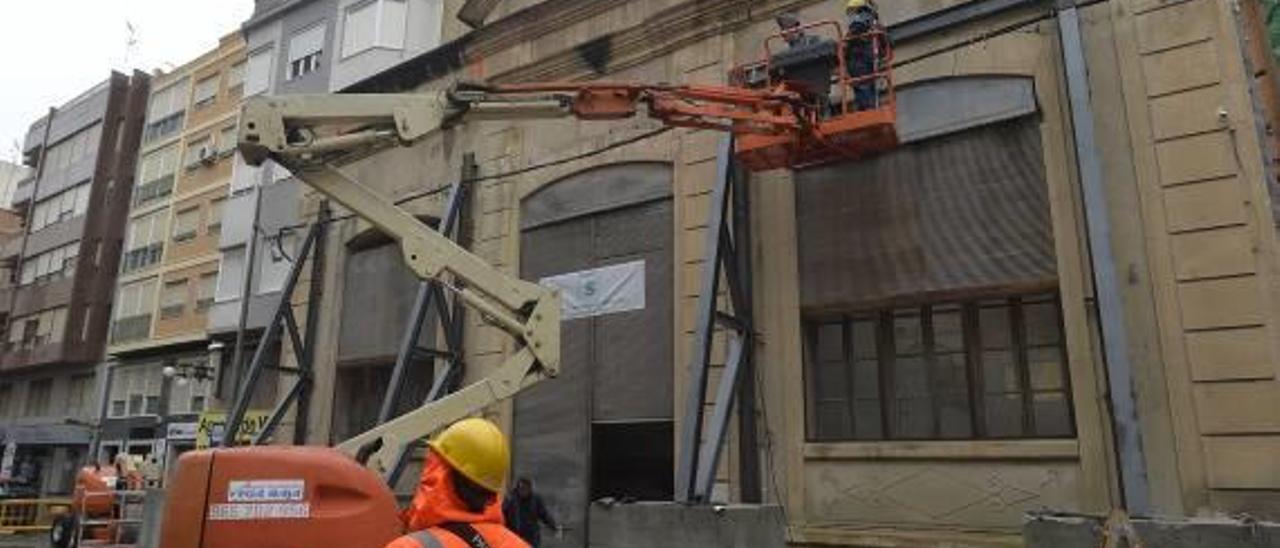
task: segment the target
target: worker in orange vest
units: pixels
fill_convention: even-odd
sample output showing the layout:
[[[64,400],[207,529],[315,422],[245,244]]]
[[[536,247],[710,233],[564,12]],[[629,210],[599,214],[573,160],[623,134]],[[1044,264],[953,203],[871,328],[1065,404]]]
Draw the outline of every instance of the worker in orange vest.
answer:
[[[501,494],[510,463],[510,455],[506,437],[496,425],[484,419],[469,418],[454,423],[428,443],[429,450],[419,484],[411,504],[402,517],[409,533],[391,542],[385,548],[529,548],[528,544],[503,525]]]

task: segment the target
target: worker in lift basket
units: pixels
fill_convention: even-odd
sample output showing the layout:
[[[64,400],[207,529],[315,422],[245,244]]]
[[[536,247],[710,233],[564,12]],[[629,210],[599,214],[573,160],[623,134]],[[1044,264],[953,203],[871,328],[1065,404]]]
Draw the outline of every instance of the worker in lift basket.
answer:
[[[868,34],[877,31],[883,31],[876,6],[872,0],[846,0],[846,22],[849,39],[846,46],[846,60],[849,76],[856,78],[869,76],[881,70],[879,66],[883,63],[887,44],[883,34]],[[880,83],[874,78],[868,78],[853,84],[856,109],[860,111],[872,109],[877,107]]]
[[[402,517],[409,533],[388,544],[386,548],[529,548],[528,544],[504,526],[500,493],[509,468],[510,456],[507,440],[499,428],[490,421],[477,418],[469,418],[454,423],[428,443],[429,451],[413,501]]]

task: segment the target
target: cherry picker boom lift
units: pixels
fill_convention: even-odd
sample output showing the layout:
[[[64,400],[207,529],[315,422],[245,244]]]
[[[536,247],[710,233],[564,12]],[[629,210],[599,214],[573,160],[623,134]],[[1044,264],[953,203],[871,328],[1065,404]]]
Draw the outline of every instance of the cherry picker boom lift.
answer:
[[[422,280],[447,280],[459,299],[516,341],[515,353],[476,382],[330,448],[271,446],[216,449],[183,454],[167,499],[160,545],[167,548],[204,547],[309,546],[380,547],[403,533],[394,495],[381,479],[407,445],[557,374],[560,367],[560,298],[549,289],[502,273],[434,230],[381,194],[346,175],[340,167],[390,147],[411,145],[440,130],[478,121],[567,118],[604,122],[645,114],[667,125],[730,132],[736,139],[735,158],[749,170],[812,166],[874,154],[896,146],[895,113],[887,50],[878,54],[885,62],[875,74],[853,77],[845,70],[845,35],[836,23],[817,23],[835,27],[835,38],[814,44],[814,56],[797,55],[790,61],[769,53],[769,46],[779,35],[766,40],[764,60],[734,69],[729,86],[586,82],[497,85],[459,85],[447,91],[376,95],[301,95],[251,98],[244,103],[239,129],[239,152],[250,166],[273,160],[313,189],[373,224],[399,244],[406,265]],[[777,77],[781,63],[816,61],[831,63],[837,99],[818,98]],[[874,109],[854,110],[850,96],[854,85],[871,82],[880,87],[880,103]]]

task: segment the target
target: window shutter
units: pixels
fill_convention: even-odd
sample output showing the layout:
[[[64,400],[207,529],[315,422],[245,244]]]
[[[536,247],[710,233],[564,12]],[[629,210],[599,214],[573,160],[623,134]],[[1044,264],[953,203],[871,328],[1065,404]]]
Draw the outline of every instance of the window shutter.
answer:
[[[325,27],[322,23],[309,28],[294,35],[290,40],[288,54],[288,59],[290,63],[297,60],[322,51],[323,47],[325,32]]]

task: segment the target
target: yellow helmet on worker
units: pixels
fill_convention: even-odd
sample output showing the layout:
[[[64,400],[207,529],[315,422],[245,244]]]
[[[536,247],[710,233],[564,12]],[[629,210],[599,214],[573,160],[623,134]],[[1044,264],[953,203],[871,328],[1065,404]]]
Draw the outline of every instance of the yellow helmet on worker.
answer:
[[[865,7],[868,5],[868,0],[847,0],[846,5],[846,10],[853,10]]]
[[[493,492],[501,492],[510,466],[510,453],[507,439],[498,426],[487,420],[479,418],[467,418],[454,423],[428,442],[428,446],[452,468],[462,475],[480,486]]]

